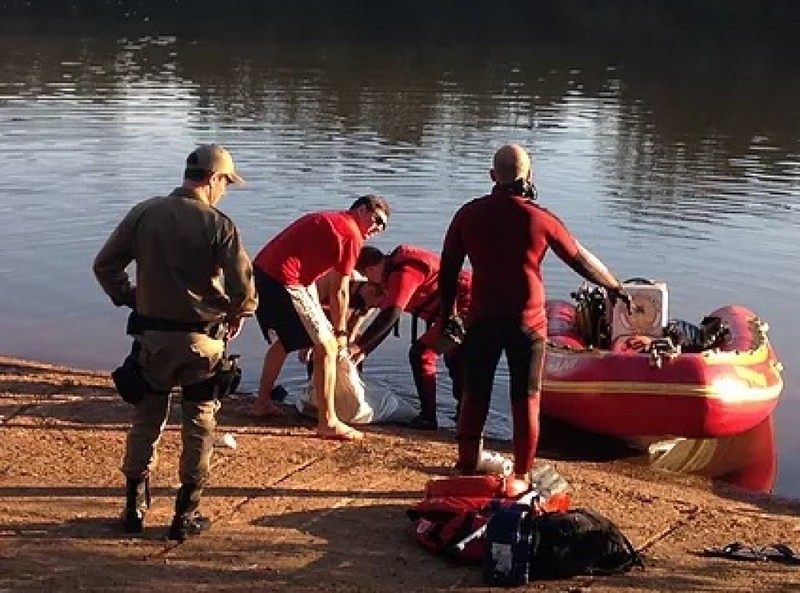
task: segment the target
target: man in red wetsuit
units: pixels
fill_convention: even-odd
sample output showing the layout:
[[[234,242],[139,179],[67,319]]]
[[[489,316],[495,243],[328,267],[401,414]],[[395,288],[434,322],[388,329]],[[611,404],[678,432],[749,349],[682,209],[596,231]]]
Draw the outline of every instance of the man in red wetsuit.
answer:
[[[457,432],[459,469],[466,474],[476,473],[484,425],[488,414],[495,371],[501,355],[505,352],[509,368],[515,479],[511,484],[520,491],[528,487],[539,434],[539,403],[546,337],[545,291],[540,266],[548,248],[585,279],[607,288],[611,296],[629,302],[620,282],[600,261],[578,243],[555,215],[535,204],[536,190],[532,183],[530,158],[524,148],[510,143],[496,151],[490,175],[495,184],[490,194],[470,201],[458,210],[448,228],[443,246],[440,274],[441,312],[444,319],[457,313],[458,276],[465,258],[469,257],[473,273],[464,352],[465,386]]]
[[[312,213],[299,218],[265,245],[254,260],[254,275],[260,303],[255,315],[267,341],[271,329],[279,337],[268,349],[264,360],[258,396],[253,408],[254,415],[267,415],[272,407],[270,399],[273,387],[289,352],[311,347],[314,366],[312,380],[317,397],[318,419],[317,434],[322,437],[348,441],[363,439],[363,434],[339,420],[333,404],[336,379],[336,361],[340,351],[348,347],[347,321],[349,300],[349,281],[365,239],[385,230],[390,212],[388,204],[380,196],[368,195],[357,199],[348,210]],[[314,282],[330,270],[333,277],[329,316],[324,312]]]
[[[349,348],[354,362],[359,362],[383,341],[403,312],[411,313],[427,323],[429,328],[419,339],[415,339],[409,351],[409,359],[420,403],[420,414],[410,423],[416,428],[434,430],[438,427],[436,415],[436,376],[438,355],[443,354],[453,386],[453,396],[460,403],[462,388],[461,349],[460,344],[443,351],[442,328],[438,283],[440,259],[435,253],[409,245],[400,245],[386,256],[377,248],[364,246],[355,268],[371,282],[381,285],[386,294],[379,306],[380,311],[374,320]],[[458,295],[456,307],[459,312],[464,312],[468,309],[471,274],[463,270],[458,278]]]

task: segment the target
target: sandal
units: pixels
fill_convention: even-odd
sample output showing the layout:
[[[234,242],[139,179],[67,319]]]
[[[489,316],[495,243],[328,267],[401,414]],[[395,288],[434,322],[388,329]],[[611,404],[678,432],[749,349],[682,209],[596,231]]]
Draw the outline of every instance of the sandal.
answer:
[[[759,549],[766,559],[775,562],[789,564],[795,564],[800,565],[800,555],[796,554],[790,546],[780,543],[774,543]]]
[[[704,548],[703,555],[706,556],[723,558],[735,560],[752,561],[763,561],[767,560],[767,555],[760,549],[737,542],[735,542],[720,548]]]

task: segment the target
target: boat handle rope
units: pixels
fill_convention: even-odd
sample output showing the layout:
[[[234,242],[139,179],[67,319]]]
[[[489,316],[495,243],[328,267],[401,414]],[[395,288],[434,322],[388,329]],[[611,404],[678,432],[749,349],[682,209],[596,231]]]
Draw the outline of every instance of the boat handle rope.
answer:
[[[650,366],[656,368],[662,368],[665,360],[671,360],[680,354],[680,349],[674,345],[669,338],[659,338],[652,341],[650,345]]]

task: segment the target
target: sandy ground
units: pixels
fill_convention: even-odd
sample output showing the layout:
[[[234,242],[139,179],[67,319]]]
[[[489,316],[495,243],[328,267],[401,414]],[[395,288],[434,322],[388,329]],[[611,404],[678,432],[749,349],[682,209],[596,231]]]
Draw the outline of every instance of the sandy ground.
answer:
[[[113,392],[107,373],[84,371],[0,357],[0,593],[11,591],[333,591],[340,592],[485,590],[477,567],[455,566],[424,551],[414,543],[405,510],[420,498],[427,479],[450,473],[454,452],[451,432],[425,433],[389,427],[371,427],[363,444],[344,444],[313,438],[310,423],[295,416],[265,424],[247,418],[230,401],[222,409],[219,431],[235,434],[237,449],[219,449],[214,459],[214,474],[201,508],[216,521],[210,532],[181,544],[164,540],[176,488],[179,433],[171,422],[161,446],[161,460],[145,534],[137,538],[122,537],[116,525],[122,502],[122,481],[119,469],[129,408]],[[800,549],[800,502],[721,488],[698,479],[659,472],[622,461],[600,462],[551,461],[574,487],[574,506],[587,506],[610,516],[643,552],[648,568],[618,577],[578,578],[529,584],[523,591],[800,591],[800,567],[772,562],[745,562],[699,556],[701,548],[738,541],[763,545],[781,541]]]

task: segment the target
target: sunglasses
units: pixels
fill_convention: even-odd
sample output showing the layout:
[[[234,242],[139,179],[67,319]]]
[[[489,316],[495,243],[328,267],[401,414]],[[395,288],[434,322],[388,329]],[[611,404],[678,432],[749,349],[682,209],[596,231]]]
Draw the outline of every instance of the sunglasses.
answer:
[[[375,225],[381,231],[385,230],[387,226],[388,220],[386,216],[383,212],[379,210],[374,210],[372,214],[371,220],[373,225]]]
[[[234,180],[228,175],[223,173],[219,173],[221,179],[225,179],[226,185],[230,185],[234,183]],[[210,174],[214,174],[213,172]]]

